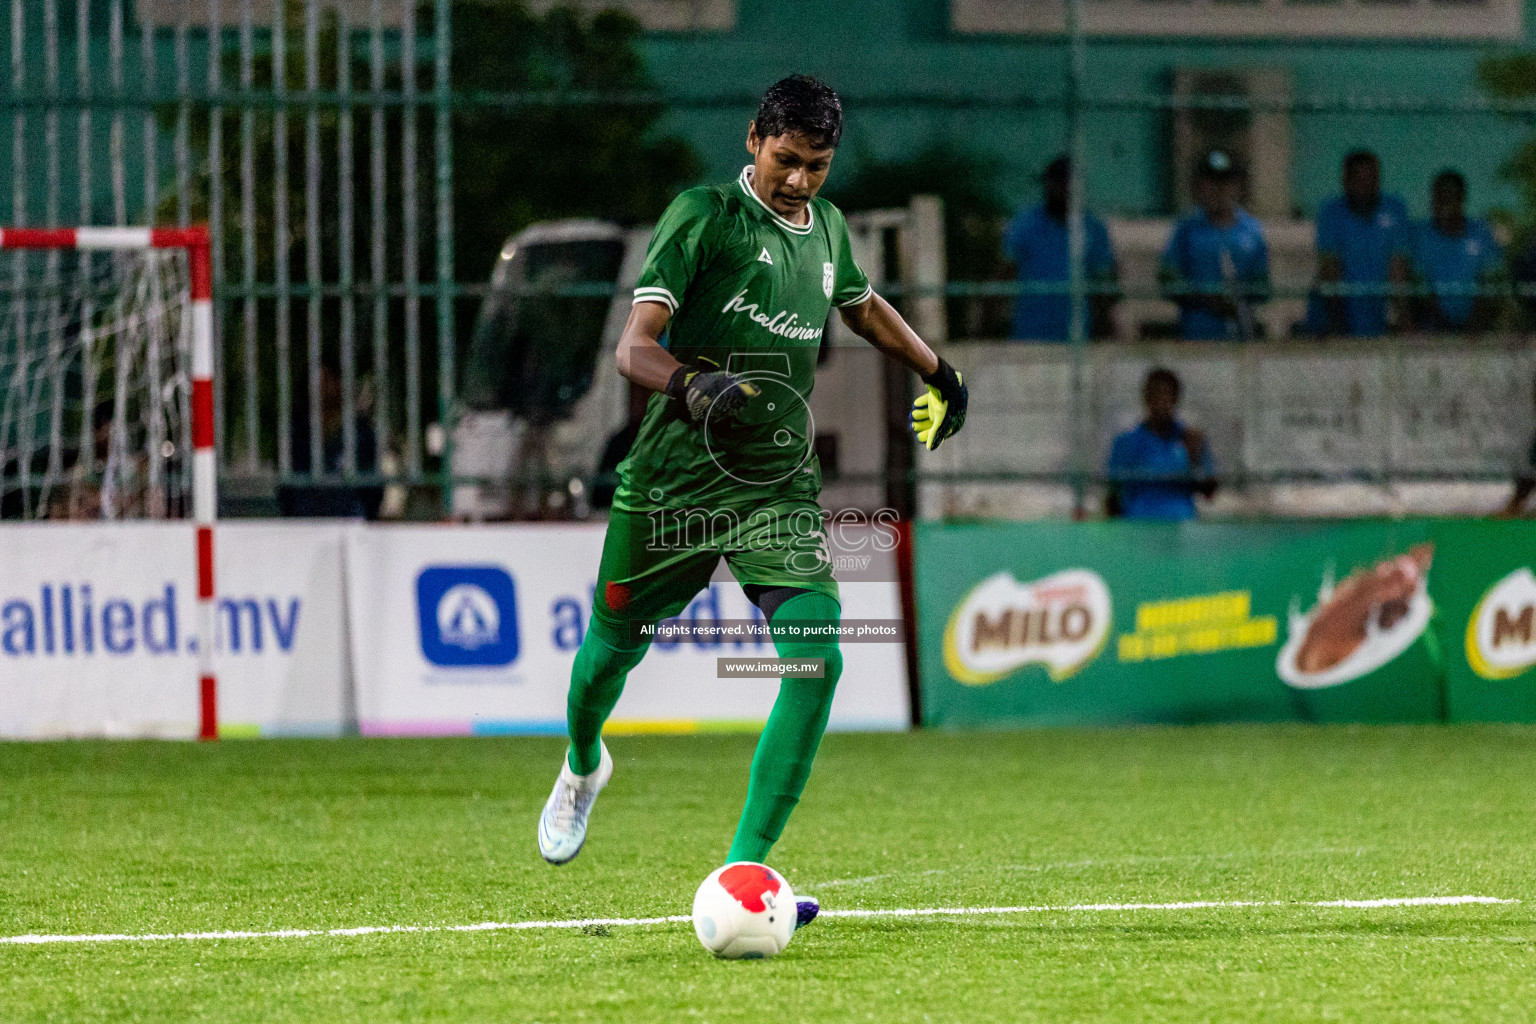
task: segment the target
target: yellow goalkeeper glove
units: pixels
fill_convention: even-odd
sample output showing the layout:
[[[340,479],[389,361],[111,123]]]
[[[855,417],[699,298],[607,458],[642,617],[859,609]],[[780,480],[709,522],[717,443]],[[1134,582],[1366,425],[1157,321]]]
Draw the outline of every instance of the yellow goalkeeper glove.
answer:
[[[964,423],[968,404],[968,392],[959,373],[941,357],[938,369],[932,374],[923,376],[925,391],[915,400],[911,417],[911,425],[917,440],[929,450],[935,450],[942,441],[959,432]]]

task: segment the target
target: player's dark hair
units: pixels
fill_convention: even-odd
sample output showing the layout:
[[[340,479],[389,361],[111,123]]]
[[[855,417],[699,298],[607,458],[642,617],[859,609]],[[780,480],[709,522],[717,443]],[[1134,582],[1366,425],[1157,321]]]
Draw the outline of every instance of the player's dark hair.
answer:
[[[1432,183],[1432,190],[1437,190],[1446,185],[1454,186],[1460,196],[1464,199],[1467,194],[1467,186],[1465,177],[1458,171],[1451,169],[1446,169],[1436,175]]]
[[[1379,167],[1380,163],[1378,156],[1373,151],[1365,149],[1352,150],[1342,160],[1342,171],[1347,174],[1358,166],[1366,164],[1374,165]]]
[[[1143,388],[1143,396],[1148,395],[1155,386],[1161,385],[1170,388],[1176,402],[1180,397],[1182,392],[1182,385],[1179,377],[1171,370],[1164,367],[1157,367],[1150,370],[1144,381]]]
[[[842,106],[836,92],[815,77],[794,74],[775,83],[764,94],[755,119],[757,135],[761,138],[798,134],[817,149],[835,148],[840,142],[843,124]]]

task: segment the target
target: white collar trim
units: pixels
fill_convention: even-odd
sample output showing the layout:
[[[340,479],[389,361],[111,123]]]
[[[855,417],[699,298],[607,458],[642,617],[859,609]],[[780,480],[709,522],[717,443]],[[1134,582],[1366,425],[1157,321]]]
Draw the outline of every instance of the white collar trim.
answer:
[[[741,189],[749,196],[781,226],[798,235],[809,235],[814,227],[814,216],[812,205],[808,203],[806,209],[808,218],[806,224],[798,225],[789,221],[763,201],[751,184],[753,165],[747,165],[743,169],[738,180]]]

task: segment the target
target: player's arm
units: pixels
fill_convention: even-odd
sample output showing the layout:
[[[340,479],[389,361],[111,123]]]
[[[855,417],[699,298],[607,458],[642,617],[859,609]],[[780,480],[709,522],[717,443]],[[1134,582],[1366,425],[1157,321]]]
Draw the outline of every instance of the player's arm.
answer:
[[[872,293],[864,303],[840,308],[841,317],[848,328],[886,355],[902,363],[920,375],[925,376],[938,372],[941,360],[887,301],[877,294]]]
[[[682,417],[698,425],[704,422],[711,409],[728,416],[739,410],[758,389],[739,381],[703,359],[699,365],[683,365],[659,342],[699,269],[708,264],[714,249],[714,235],[721,211],[719,197],[706,189],[691,189],[678,196],[662,215],[653,232],[635,289],[635,301],[615,352],[619,371],[627,379],[673,398]]]
[[[915,402],[911,422],[918,440],[931,450],[960,430],[964,423],[968,402],[968,393],[961,376],[951,365],[936,355],[886,300],[871,291],[866,301],[839,308],[844,322],[853,331],[887,356],[902,363],[920,375],[927,389]]]
[[[670,379],[682,365],[658,342],[671,318],[671,310],[664,303],[641,301],[634,304],[619,340],[616,355],[619,373],[627,379],[651,390],[665,393]]]
[[[724,372],[680,363],[658,342],[672,317],[670,306],[659,302],[639,301],[634,304],[619,341],[616,353],[618,369],[622,376],[651,390],[660,392],[675,400],[689,420],[701,424],[713,408],[716,413],[733,414],[757,393],[757,388]]]

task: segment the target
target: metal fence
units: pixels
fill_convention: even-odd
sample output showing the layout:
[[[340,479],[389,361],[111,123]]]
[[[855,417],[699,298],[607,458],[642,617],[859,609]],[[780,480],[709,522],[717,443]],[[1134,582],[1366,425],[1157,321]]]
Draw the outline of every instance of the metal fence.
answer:
[[[447,484],[443,447],[455,416],[456,304],[485,294],[482,284],[455,280],[451,117],[456,110],[547,102],[547,96],[461,92],[452,87],[451,0],[30,0],[11,0],[7,27],[12,72],[0,92],[0,118],[9,117],[9,177],[0,179],[13,225],[210,222],[215,276],[218,440],[227,492],[268,493],[275,484],[318,478]],[[1021,94],[846,96],[857,117],[917,111],[919,117],[1008,116],[1073,155],[1068,280],[1042,287],[1003,280],[960,280],[942,261],[886,288],[936,338],[945,332],[940,297],[950,299],[949,327],[967,320],[955,307],[1004,303],[1034,288],[1080,300],[1096,288],[1086,271],[1082,212],[1091,170],[1090,123],[1109,114],[1168,120],[1170,137],[1186,149],[1231,132],[1235,115],[1253,139],[1278,137],[1275,117],[1434,116],[1452,119],[1536,116],[1533,103],[1444,97],[1296,96],[1272,76],[1178,73],[1165,94],[1130,94],[1094,87],[1079,0],[1066,4],[1067,42],[1061,80]],[[1030,417],[1044,461],[1021,456],[1007,466],[967,461],[963,444],[941,463],[903,461],[890,443],[879,473],[987,486],[1003,477],[1070,487],[1080,508],[1098,479],[1103,447],[1102,368],[1119,358],[1090,344],[1082,301],[1072,301],[1068,345],[1003,375],[1017,386],[996,414]],[[1355,465],[1253,461],[1218,466],[1235,480],[1391,479],[1409,471],[1393,460]],[[1311,267],[1277,268],[1270,338],[1315,287]],[[1156,319],[1162,297],[1154,276],[1121,280],[1122,308]],[[673,97],[676,109],[751,111],[752,95]],[[655,103],[657,95],[561,94],[561,103]],[[1529,343],[1509,334],[1510,372],[1528,371]],[[1494,461],[1485,453],[1463,464],[1467,478],[1490,479]],[[1433,472],[1455,478],[1455,451],[1449,448]],[[1174,168],[1171,193],[1187,199],[1187,172]],[[1024,409],[1046,378],[1045,407]],[[1132,230],[1148,237],[1167,228],[1144,221]],[[327,424],[339,420],[338,442],[327,444]],[[1379,365],[1399,365],[1385,347]],[[1232,356],[1243,367],[1259,358]]]
[[[349,0],[341,3],[283,0],[139,0],[11,0],[8,31],[12,69],[3,102],[10,120],[9,223],[16,225],[209,223],[216,307],[217,433],[224,475],[236,486],[321,475],[420,482],[431,473],[428,424],[448,417],[454,380],[450,25],[447,0],[433,4],[425,21],[411,0]],[[342,408],[339,450],[326,451],[324,421]]]

